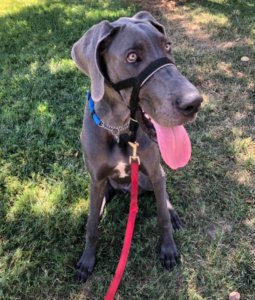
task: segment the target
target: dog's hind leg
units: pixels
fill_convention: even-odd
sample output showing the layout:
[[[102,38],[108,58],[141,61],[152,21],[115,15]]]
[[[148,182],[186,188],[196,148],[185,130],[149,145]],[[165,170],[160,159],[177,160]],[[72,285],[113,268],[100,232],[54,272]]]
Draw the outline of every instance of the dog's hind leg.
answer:
[[[100,213],[102,206],[103,201],[105,197],[107,182],[106,180],[96,181],[91,179],[90,190],[90,203],[89,216],[87,222],[86,239],[86,243],[84,251],[77,265],[77,279],[81,282],[85,282],[89,276],[92,272],[94,268],[96,257],[96,245],[97,241],[98,225],[100,218]]]
[[[182,228],[183,227],[182,222],[178,214],[174,208],[170,201],[170,197],[168,193],[166,193],[165,197],[167,205],[167,208],[170,214],[171,222],[174,230],[177,230]],[[148,193],[153,192],[153,186],[151,182],[149,177],[140,172],[139,173],[139,194],[150,192]],[[162,174],[165,174],[162,167],[161,166]]]
[[[119,191],[114,188],[108,180],[107,182],[107,186],[105,196],[105,202],[106,204],[111,202],[112,198],[113,199],[115,195],[119,193]]]
[[[106,205],[111,202],[111,201],[114,197],[119,191],[113,188],[109,181],[107,181],[107,183],[105,195],[103,199],[100,211],[100,219],[102,216]]]
[[[171,222],[174,230],[177,230],[183,228],[183,225],[181,220],[178,214],[175,209],[172,205],[169,199],[169,197],[168,193],[166,193],[166,197],[167,207],[170,214]]]

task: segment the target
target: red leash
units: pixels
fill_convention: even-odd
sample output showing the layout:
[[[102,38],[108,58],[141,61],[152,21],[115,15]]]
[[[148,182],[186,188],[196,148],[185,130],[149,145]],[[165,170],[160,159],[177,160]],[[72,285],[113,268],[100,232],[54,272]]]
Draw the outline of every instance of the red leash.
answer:
[[[120,258],[114,277],[111,283],[105,296],[104,300],[113,300],[123,275],[128,258],[129,253],[131,245],[136,217],[138,210],[138,173],[140,161],[138,156],[136,155],[137,149],[139,145],[138,143],[129,143],[133,149],[133,156],[130,157],[131,171],[131,196],[129,214],[126,229],[124,241]]]

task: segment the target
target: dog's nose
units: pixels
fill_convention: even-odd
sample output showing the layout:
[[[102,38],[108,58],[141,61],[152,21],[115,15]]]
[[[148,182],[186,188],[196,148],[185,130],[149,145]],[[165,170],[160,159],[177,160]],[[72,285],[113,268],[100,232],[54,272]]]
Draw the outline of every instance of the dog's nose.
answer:
[[[185,116],[191,116],[195,114],[199,109],[203,100],[202,96],[198,94],[190,94],[192,95],[187,95],[176,100],[176,106],[179,112]]]

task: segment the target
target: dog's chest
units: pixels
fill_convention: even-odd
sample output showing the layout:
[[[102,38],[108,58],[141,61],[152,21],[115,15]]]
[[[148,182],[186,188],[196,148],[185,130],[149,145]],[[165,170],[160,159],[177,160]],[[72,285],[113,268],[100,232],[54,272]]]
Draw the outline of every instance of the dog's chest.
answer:
[[[130,166],[125,162],[121,160],[119,161],[118,161],[114,169],[114,175],[113,177],[117,178],[115,177],[122,179],[131,177],[130,176]]]

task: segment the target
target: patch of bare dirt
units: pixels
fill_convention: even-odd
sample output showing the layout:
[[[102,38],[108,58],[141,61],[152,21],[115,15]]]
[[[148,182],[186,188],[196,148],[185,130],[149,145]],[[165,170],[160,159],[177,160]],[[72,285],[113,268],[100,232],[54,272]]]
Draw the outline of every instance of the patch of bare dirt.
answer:
[[[200,42],[200,47],[205,51],[213,51],[215,52],[224,49],[230,49],[239,46],[248,45],[252,45],[254,41],[252,41],[246,37],[238,37],[233,40],[217,40],[213,39],[208,31],[207,24],[209,21],[207,15],[201,15],[201,19],[195,19],[192,17],[190,8],[186,4],[191,0],[131,0],[131,2],[139,6],[142,10],[147,10],[156,16],[161,16],[163,24],[171,26],[173,24],[178,24],[178,28],[184,30],[185,36],[196,41]],[[176,33],[179,37],[181,31],[177,29]],[[212,19],[211,22],[217,22],[217,20]],[[224,20],[218,20],[218,22],[224,22]],[[243,75],[241,73],[240,77]],[[130,4],[130,0],[128,3]]]
[[[189,1],[190,0],[146,0],[148,1],[142,0],[133,0],[132,2],[140,7],[145,10],[147,10],[153,13],[163,9],[172,10],[173,10],[178,6],[179,6],[183,5]],[[129,2],[130,4],[130,1]]]

